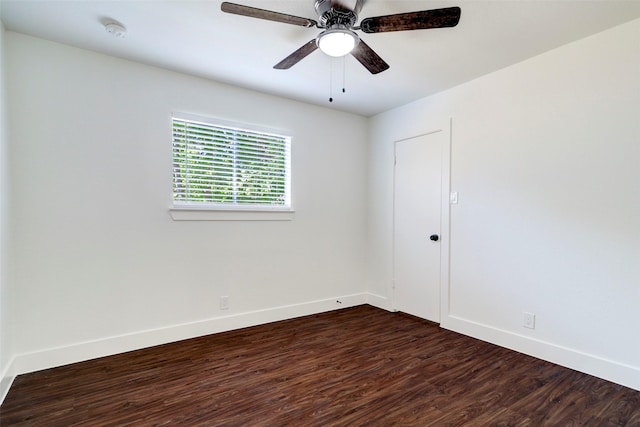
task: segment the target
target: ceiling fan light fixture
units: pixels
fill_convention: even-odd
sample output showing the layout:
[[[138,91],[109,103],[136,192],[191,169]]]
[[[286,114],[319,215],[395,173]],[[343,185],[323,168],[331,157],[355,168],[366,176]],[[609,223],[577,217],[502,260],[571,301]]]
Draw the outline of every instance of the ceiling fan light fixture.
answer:
[[[359,37],[353,31],[341,26],[329,29],[318,35],[317,44],[320,50],[326,54],[333,57],[340,57],[349,54],[355,47],[359,41]]]

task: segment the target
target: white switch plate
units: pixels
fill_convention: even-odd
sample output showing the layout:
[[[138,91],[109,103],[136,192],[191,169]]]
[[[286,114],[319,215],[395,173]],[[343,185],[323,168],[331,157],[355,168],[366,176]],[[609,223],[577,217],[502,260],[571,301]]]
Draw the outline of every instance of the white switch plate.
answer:
[[[458,202],[458,192],[451,192],[450,195],[450,203],[453,204],[457,204]]]

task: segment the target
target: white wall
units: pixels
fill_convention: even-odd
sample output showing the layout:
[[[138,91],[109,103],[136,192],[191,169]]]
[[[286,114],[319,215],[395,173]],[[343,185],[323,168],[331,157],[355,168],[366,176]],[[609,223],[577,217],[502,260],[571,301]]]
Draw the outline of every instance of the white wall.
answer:
[[[5,28],[0,18],[0,402],[2,401],[9,388],[13,378],[10,368],[12,356],[11,339],[9,324],[10,320],[9,311],[9,255],[8,250],[10,246],[9,207],[9,148],[7,128],[7,113],[5,91],[6,64],[5,57]]]
[[[366,118],[269,96],[13,33],[7,32],[10,101],[15,272],[16,296],[11,302],[15,309],[17,370],[21,372],[226,329],[364,302],[365,182]],[[172,221],[167,210],[171,205],[171,111],[179,111],[291,131],[294,220],[264,222]],[[229,295],[230,311],[219,310],[219,296]],[[347,297],[342,305],[335,302],[337,297]]]
[[[371,130],[369,189],[369,286],[371,292],[390,298],[392,274],[391,256],[393,140],[420,132],[428,121],[444,117],[452,117],[451,187],[459,193],[460,202],[451,208],[450,304],[442,319],[443,326],[640,389],[640,347],[638,314],[640,303],[640,19],[573,43],[447,91],[382,114],[372,119]],[[523,310],[536,314],[536,327],[533,331],[522,327]]]

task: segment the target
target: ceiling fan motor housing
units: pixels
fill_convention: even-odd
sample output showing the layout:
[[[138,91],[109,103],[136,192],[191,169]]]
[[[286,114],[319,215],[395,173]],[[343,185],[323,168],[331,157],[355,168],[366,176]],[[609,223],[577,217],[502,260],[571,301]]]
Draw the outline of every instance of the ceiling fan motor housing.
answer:
[[[318,15],[320,27],[331,28],[336,25],[341,25],[350,28],[354,26],[357,21],[357,16],[362,7],[362,0],[315,0],[315,9]]]

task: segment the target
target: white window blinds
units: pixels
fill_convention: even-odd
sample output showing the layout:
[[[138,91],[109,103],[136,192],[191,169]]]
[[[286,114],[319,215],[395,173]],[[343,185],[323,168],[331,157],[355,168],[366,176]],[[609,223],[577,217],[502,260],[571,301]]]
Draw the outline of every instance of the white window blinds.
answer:
[[[291,205],[290,200],[290,137],[252,130],[242,129],[214,123],[186,119],[173,116],[173,200],[176,207],[181,205],[221,208],[289,209]]]

